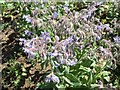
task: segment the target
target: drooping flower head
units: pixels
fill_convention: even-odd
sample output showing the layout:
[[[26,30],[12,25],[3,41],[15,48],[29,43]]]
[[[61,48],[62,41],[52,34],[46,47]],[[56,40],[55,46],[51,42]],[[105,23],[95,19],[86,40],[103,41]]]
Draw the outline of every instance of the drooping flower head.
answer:
[[[23,19],[25,19],[28,23],[32,22],[32,17],[31,19],[30,15],[23,15]]]
[[[47,76],[46,75],[45,82],[48,83],[52,82],[55,83],[59,83],[60,81],[58,77],[59,76],[57,76],[52,73],[50,74]]]
[[[32,32],[28,30],[25,30],[25,34],[28,36],[32,35]]]
[[[43,38],[44,42],[49,41],[47,40],[51,40],[50,36],[48,32],[41,32],[41,37]]]
[[[68,7],[69,6],[64,6],[64,10],[67,15],[70,10]]]
[[[55,19],[58,17],[58,12],[54,12],[52,18]]]
[[[118,35],[112,39],[114,39],[114,43],[115,42],[120,44],[120,37]]]

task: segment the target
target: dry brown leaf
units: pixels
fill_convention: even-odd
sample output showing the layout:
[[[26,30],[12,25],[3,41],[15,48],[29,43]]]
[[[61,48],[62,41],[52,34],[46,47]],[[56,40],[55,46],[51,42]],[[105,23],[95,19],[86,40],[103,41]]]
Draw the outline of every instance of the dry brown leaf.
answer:
[[[37,69],[35,70],[40,70],[41,68],[41,66],[38,62],[35,67]]]
[[[34,74],[36,70],[34,67],[32,68],[31,68],[29,72],[31,73],[29,74]]]
[[[31,64],[28,64],[24,63],[24,67],[26,68],[31,67]]]
[[[24,88],[29,88],[30,86],[30,82],[28,78],[27,80],[26,78],[25,83],[23,87]]]

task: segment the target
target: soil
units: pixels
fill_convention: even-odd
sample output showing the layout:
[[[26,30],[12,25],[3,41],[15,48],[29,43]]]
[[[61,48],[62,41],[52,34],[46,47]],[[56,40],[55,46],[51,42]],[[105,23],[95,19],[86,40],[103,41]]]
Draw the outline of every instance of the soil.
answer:
[[[20,53],[22,52],[18,49],[22,48],[19,46],[19,40],[18,42],[19,35],[14,29],[8,28],[5,30],[1,31],[0,36],[1,43],[0,44],[2,45],[1,50],[2,48],[2,63],[0,65],[0,72],[1,70],[3,75],[1,79],[2,79],[2,89],[5,90],[14,90],[12,89],[16,88],[13,84],[11,81],[12,80],[14,80],[16,78],[15,73],[8,74],[6,73],[10,73],[10,69],[8,69],[12,67],[12,65],[16,64],[16,66],[18,63],[18,67],[17,65],[16,67],[17,70],[21,73],[23,73],[22,68],[26,69],[26,74],[28,75],[22,76],[22,79],[21,79],[18,87],[17,88],[23,89],[28,89],[33,90],[36,86],[37,83],[43,81],[43,77],[47,71],[48,72],[51,68],[51,66],[50,65],[44,69],[41,68],[41,63],[36,63],[36,64],[34,67],[31,63],[27,62],[27,59],[24,53]],[[12,62],[10,61],[13,57],[14,60]],[[14,63],[14,64],[10,64],[10,63]]]

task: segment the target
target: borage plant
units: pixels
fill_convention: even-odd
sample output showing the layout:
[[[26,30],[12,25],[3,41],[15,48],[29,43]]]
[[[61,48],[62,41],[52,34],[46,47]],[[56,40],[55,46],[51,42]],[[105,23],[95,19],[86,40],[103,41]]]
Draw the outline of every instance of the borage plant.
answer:
[[[35,33],[29,31],[25,31],[25,34],[27,34],[29,38],[28,39],[22,38],[19,39],[21,43],[23,46],[23,51],[27,54],[28,58],[34,60],[37,56],[37,59],[41,62],[36,62],[41,64],[42,68],[43,69],[44,69],[49,65],[51,69],[49,73],[45,75],[43,81],[42,81],[37,84],[37,88],[71,88],[69,87],[76,88],[84,87],[93,88],[102,88],[107,87],[103,84],[112,84],[110,81],[111,77],[110,76],[111,72],[106,70],[108,68],[112,68],[112,61],[116,61],[111,51],[112,49],[113,42],[110,40],[105,39],[109,36],[109,35],[113,33],[113,29],[111,27],[108,23],[101,23],[100,18],[96,17],[96,11],[98,11],[98,7],[99,7],[104,3],[102,2],[93,2],[89,5],[88,5],[87,9],[84,9],[79,12],[73,10],[67,6],[58,6],[53,5],[52,3],[50,7],[49,7],[52,12],[53,9],[53,15],[52,13],[47,11],[47,8],[44,8],[43,9],[42,14],[50,14],[46,16],[41,18],[40,19],[39,14],[40,10],[37,8],[31,12],[37,16],[27,15],[23,16],[23,19],[28,23],[34,27],[34,26],[38,26],[37,36]],[[115,37],[114,40],[119,43],[119,38]],[[59,7],[63,8],[61,12]],[[43,4],[43,8],[45,6],[47,4]],[[43,25],[39,25],[41,21]],[[48,17],[50,18],[45,18]],[[42,22],[45,21],[47,22]],[[38,33],[39,30],[39,35]]]

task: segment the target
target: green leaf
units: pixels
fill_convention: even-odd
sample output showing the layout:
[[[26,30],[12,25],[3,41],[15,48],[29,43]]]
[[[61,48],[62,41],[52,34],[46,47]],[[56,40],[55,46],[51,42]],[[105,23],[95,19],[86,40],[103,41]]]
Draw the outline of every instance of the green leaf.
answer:
[[[58,85],[57,83],[56,88],[57,86],[58,90],[60,89],[60,90],[62,89],[60,88],[65,89],[65,86],[62,84]]]
[[[0,3],[5,3],[5,0],[0,0]]]
[[[111,73],[107,71],[104,71],[102,72],[103,76],[109,75]]]
[[[42,89],[46,86],[45,85],[44,83],[37,83],[36,87]]]
[[[82,66],[81,65],[79,69],[85,71],[86,72],[90,72],[91,70],[92,69]]]
[[[67,77],[63,76],[62,78],[69,84],[72,85],[74,85]]]
[[[91,88],[95,88],[98,87],[98,84],[91,84]]]
[[[66,76],[70,81],[75,82],[79,82],[78,78],[76,77],[74,77],[76,76],[70,73],[68,74],[66,74]]]
[[[90,60],[90,59],[86,59],[80,64],[83,65],[85,67],[90,67],[93,62],[93,61]]]
[[[93,63],[89,66],[95,67],[96,65],[96,63],[93,59]]]
[[[93,80],[93,75],[91,71],[89,74],[88,85],[92,85],[91,84]]]
[[[27,76],[27,74],[26,73],[22,73],[22,76]]]
[[[65,66],[65,72],[68,73],[69,73],[70,67],[66,66]]]
[[[110,78],[111,77],[107,76],[103,78],[108,82],[110,81]]]
[[[26,72],[26,70],[23,66],[22,71],[25,72]]]
[[[102,75],[105,76],[110,74],[110,72],[106,71],[102,71],[104,72],[100,72],[96,77],[97,78],[101,78]]]

